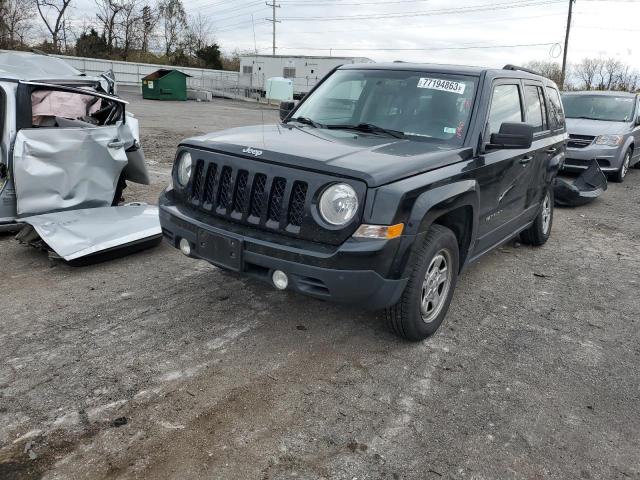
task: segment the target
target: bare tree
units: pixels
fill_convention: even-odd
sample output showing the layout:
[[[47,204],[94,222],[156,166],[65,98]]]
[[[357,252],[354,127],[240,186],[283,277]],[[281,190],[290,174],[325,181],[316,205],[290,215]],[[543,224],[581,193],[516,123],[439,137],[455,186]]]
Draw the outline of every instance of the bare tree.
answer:
[[[144,52],[148,52],[151,39],[152,38],[159,19],[158,12],[149,5],[145,5],[142,9],[141,22],[141,50]]]
[[[119,15],[123,8],[123,4],[113,0],[96,0],[96,4],[98,9],[96,16],[101,28],[107,44],[109,51],[113,49],[116,38],[116,29]]]
[[[25,44],[25,38],[31,30],[32,26],[32,19],[34,11],[34,3],[29,3],[25,4],[18,0],[0,0],[0,48],[14,48]]]
[[[195,16],[190,16],[188,20],[188,25],[184,37],[184,45],[186,51],[193,55],[198,51],[206,47],[210,43],[212,35],[212,29],[211,24],[208,18],[200,13]]]
[[[601,59],[596,59],[585,58],[579,63],[573,66],[573,72],[581,83],[580,88],[586,90],[593,90],[596,86],[596,78],[601,70]]]
[[[165,45],[165,54],[169,57],[180,41],[181,36],[187,25],[187,19],[185,10],[181,0],[163,0],[159,5],[159,12],[162,23],[162,27]]]
[[[143,13],[141,9],[139,9],[138,0],[123,0],[119,26],[119,32],[121,40],[122,56],[126,61],[131,50],[135,48],[139,43],[141,36],[140,25]]]
[[[65,38],[65,14],[72,0],[34,0],[39,14],[51,36],[53,50],[60,51],[60,34]]]
[[[525,67],[535,71],[548,78],[555,82],[560,88],[562,73],[560,64],[555,62],[542,60],[543,61],[531,61],[525,64]]]

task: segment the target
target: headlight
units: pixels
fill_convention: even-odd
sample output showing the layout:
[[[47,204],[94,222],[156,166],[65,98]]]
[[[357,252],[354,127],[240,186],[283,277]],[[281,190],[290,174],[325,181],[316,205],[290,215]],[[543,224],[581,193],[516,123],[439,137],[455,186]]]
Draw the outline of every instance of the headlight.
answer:
[[[176,179],[179,186],[182,187],[186,186],[190,178],[192,165],[192,161],[190,153],[184,152],[179,155],[178,161]]]
[[[340,183],[331,185],[325,189],[320,198],[319,205],[319,210],[322,218],[331,225],[346,225],[355,215],[358,208],[358,199],[355,191],[349,184]]]
[[[617,146],[623,143],[623,135],[601,135],[596,138],[595,143],[598,145]]]

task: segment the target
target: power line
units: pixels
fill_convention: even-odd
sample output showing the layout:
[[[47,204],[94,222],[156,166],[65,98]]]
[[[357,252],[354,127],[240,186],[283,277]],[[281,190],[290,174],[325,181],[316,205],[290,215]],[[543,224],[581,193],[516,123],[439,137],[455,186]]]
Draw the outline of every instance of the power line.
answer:
[[[450,47],[426,47],[404,48],[388,48],[374,47],[368,48],[364,47],[346,48],[311,47],[306,46],[294,47],[279,47],[280,49],[299,50],[310,50],[317,51],[321,50],[342,51],[426,51],[449,50],[462,50],[481,49],[504,48],[536,47],[541,46],[554,46],[559,45],[558,42],[543,42],[545,43],[540,43],[497,45],[473,45]]]
[[[470,13],[481,11],[488,11],[517,8],[555,4],[561,3],[562,0],[529,0],[521,2],[513,2],[479,5],[467,7],[463,7],[442,9],[425,11],[418,11],[399,13],[382,13],[346,16],[321,17],[317,16],[313,17],[309,16],[301,17],[283,17],[282,20],[293,21],[331,21],[354,20],[382,19],[412,17]]]

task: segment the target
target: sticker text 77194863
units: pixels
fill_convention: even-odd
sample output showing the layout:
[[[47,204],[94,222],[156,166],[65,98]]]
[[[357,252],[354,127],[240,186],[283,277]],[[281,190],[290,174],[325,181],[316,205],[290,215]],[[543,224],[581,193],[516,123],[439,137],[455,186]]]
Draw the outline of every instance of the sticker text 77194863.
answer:
[[[464,93],[466,85],[462,82],[441,79],[427,78],[420,78],[417,87],[421,88],[444,91],[458,94],[462,95]]]

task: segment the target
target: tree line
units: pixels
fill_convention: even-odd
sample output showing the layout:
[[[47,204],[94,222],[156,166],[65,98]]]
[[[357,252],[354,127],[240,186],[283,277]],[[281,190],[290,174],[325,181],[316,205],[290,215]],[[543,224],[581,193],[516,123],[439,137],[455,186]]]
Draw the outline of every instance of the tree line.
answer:
[[[621,61],[613,58],[584,58],[580,62],[569,65],[564,87],[565,90],[610,90],[636,92],[640,89],[640,73]],[[555,62],[545,61],[533,61],[526,64],[525,66],[549,78],[560,86],[561,82],[561,65]]]
[[[188,15],[181,0],[162,0],[158,2],[143,0],[95,0],[96,8],[95,18],[90,20],[75,18],[73,11],[76,0],[0,0],[0,49],[36,49],[49,53],[58,53],[88,57],[218,69],[239,70],[239,56],[237,52],[229,56],[222,55],[218,42],[214,40],[212,27],[207,17],[201,14]]]

